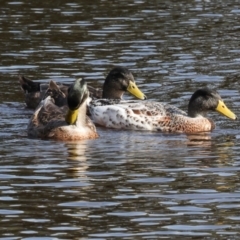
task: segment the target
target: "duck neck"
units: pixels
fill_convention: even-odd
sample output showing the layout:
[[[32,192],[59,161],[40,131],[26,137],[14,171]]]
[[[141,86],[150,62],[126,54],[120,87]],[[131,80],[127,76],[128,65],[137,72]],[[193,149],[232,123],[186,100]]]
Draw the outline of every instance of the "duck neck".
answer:
[[[103,85],[103,89],[102,98],[111,99],[122,99],[122,97],[124,93],[122,90],[116,90],[112,88],[108,87],[105,85]]]
[[[188,116],[193,118],[201,116],[204,117],[206,117],[207,114],[208,113],[194,104],[189,104],[188,109]]]
[[[79,118],[78,116],[76,124],[78,126],[84,126],[86,125],[86,121],[87,105],[87,101],[85,100],[82,104],[78,110],[78,114]]]

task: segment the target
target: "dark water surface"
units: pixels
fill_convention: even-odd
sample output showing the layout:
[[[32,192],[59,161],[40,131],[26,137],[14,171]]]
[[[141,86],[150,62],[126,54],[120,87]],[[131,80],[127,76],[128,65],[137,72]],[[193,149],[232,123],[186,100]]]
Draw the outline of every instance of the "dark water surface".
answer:
[[[101,86],[108,71],[115,65],[125,66],[131,69],[140,88],[147,94],[148,98],[171,103],[185,110],[190,96],[197,88],[208,86],[217,88],[228,106],[240,117],[239,71],[240,59],[240,6],[238,1],[227,0],[221,1],[149,1],[145,0],[101,1],[15,1],[1,0],[0,29],[1,37],[0,134],[0,239],[182,239],[240,239],[240,182],[239,178],[240,162],[240,128],[239,121],[232,121],[216,113],[210,114],[218,126],[212,133],[194,136],[113,130],[98,128],[100,139],[71,143],[27,139],[26,128],[32,111],[25,108],[23,96],[17,80],[18,74],[23,74],[35,80],[46,81],[52,78],[62,82],[72,81],[79,76],[85,76],[91,86]]]

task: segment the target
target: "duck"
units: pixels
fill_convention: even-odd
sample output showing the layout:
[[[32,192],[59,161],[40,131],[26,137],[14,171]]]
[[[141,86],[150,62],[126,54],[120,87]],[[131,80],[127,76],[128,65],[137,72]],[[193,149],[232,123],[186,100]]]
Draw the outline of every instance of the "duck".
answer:
[[[64,141],[74,141],[88,139],[95,139],[99,137],[94,124],[86,114],[87,108],[87,104],[89,97],[89,93],[86,82],[83,78],[78,78],[73,84],[69,86],[67,97],[66,95],[55,82],[51,80],[49,84],[49,87],[45,93],[42,100],[33,114],[29,122],[27,130],[29,138],[50,139]],[[59,104],[64,106],[59,107],[55,102],[66,102],[66,104]]]
[[[105,80],[102,88],[95,88],[88,86],[89,91],[90,93],[90,97],[94,99],[106,98],[111,99],[122,99],[124,92],[128,92],[137,98],[142,100],[146,99],[146,97],[137,86],[135,80],[131,71],[125,67],[117,66],[110,70]],[[49,85],[44,83],[35,82],[29,79],[22,75],[19,75],[19,82],[22,90],[23,90],[25,97],[25,102],[27,107],[31,109],[36,109],[42,98],[45,92]],[[60,90],[67,95],[67,92],[70,84],[66,84],[58,83]]]
[[[143,101],[111,99],[100,99],[92,101],[89,107],[89,109],[93,122],[97,125],[109,128],[136,130],[142,130],[166,132],[177,133],[195,133],[212,131],[215,127],[214,121],[206,117],[208,111],[216,111],[231,119],[235,120],[237,117],[232,111],[228,109],[217,91],[207,88],[199,89],[190,97],[187,113],[176,107],[170,104],[152,101]]]

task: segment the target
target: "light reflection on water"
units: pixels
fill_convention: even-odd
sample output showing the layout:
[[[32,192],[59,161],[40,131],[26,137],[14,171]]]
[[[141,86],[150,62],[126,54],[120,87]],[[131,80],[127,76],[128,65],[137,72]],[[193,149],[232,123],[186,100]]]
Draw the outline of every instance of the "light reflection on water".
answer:
[[[212,133],[192,135],[125,131],[98,128],[100,139],[72,143],[27,139],[26,126],[32,111],[25,108],[23,102],[23,96],[17,81],[17,74],[24,74],[30,78],[45,81],[51,78],[64,82],[71,81],[78,76],[84,76],[91,85],[100,87],[106,75],[113,65],[123,65],[131,69],[139,86],[147,95],[149,99],[168,102],[185,109],[190,96],[198,87],[209,86],[216,87],[229,107],[239,116],[239,43],[236,19],[239,14],[238,5],[231,1],[211,2],[168,1],[156,3],[147,1],[113,1],[111,6],[105,1],[98,1],[94,4],[84,1],[74,3],[32,2],[22,1],[16,2],[7,0],[2,2],[2,13],[0,17],[0,28],[2,44],[0,73],[2,73],[0,103],[0,144],[0,189],[1,193],[0,222],[0,236],[5,239],[57,239],[86,238],[92,239],[123,238],[129,239],[144,238],[162,238],[173,239],[181,236],[185,238],[199,237],[206,239],[239,239],[239,216],[236,210],[239,206],[239,124],[216,114],[210,114],[218,126]]]

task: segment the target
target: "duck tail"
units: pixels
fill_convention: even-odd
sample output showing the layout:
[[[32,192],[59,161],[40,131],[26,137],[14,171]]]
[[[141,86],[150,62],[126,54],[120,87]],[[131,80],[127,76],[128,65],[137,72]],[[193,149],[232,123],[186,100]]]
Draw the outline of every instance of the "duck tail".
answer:
[[[27,78],[22,75],[19,75],[19,80],[22,90],[26,93],[35,92],[40,91],[40,83],[34,82],[31,80]]]

